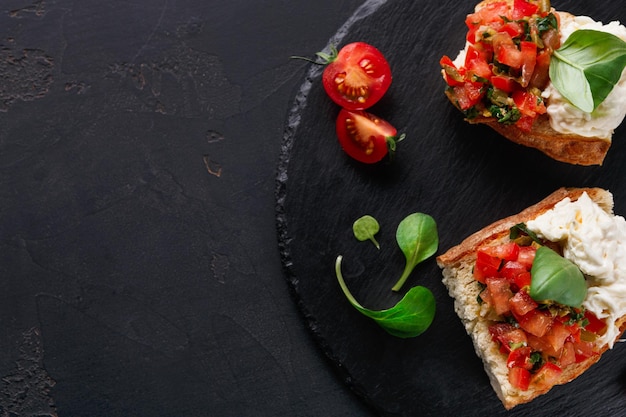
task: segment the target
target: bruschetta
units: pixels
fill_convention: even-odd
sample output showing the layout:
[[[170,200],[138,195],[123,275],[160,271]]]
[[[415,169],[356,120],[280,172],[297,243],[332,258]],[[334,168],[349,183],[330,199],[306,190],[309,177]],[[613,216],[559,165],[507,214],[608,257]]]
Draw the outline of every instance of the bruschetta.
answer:
[[[601,355],[619,340],[626,327],[626,224],[623,217],[613,214],[613,195],[600,188],[569,189],[561,188],[528,209],[489,225],[437,257],[437,262],[443,273],[443,282],[454,301],[454,307],[472,341],[477,355],[481,358],[492,387],[506,409],[529,402],[560,384],[564,384],[578,377],[600,359]]]
[[[440,61],[443,77],[446,83],[446,96],[465,116],[466,121],[473,124],[485,124],[513,142],[539,150],[555,160],[576,165],[601,165],[610,147],[614,130],[620,125],[626,114],[626,71],[622,71],[620,78],[609,95],[597,108],[590,112],[581,110],[561,95],[550,80],[550,67],[554,51],[558,50],[573,32],[582,29],[607,32],[626,42],[626,28],[617,21],[604,25],[584,16],[577,16],[554,10],[546,0],[483,0],[465,20],[468,30],[464,47],[454,60],[445,54]]]

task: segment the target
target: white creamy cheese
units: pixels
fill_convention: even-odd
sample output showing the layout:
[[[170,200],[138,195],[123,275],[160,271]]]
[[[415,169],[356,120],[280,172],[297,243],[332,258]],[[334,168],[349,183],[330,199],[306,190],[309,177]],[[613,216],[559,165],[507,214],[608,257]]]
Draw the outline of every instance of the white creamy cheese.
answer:
[[[580,136],[601,138],[610,141],[614,130],[620,125],[626,115],[626,68],[622,73],[621,78],[612,91],[593,113],[586,113],[569,103],[550,83],[542,95],[548,103],[547,110],[552,128],[560,133],[569,134],[576,134]],[[560,36],[562,44],[575,31],[581,29],[591,29],[610,33],[626,41],[626,28],[615,20],[605,25],[586,16],[574,16],[560,12]]]
[[[623,217],[606,213],[584,192],[574,203],[568,197],[554,206],[555,207],[527,223],[527,227],[540,237],[563,244],[564,257],[576,264],[587,277],[588,291],[583,306],[600,318],[606,319],[608,326],[606,333],[601,337],[602,344],[607,343],[611,348],[620,331],[614,321],[626,313],[626,239],[626,221]]]

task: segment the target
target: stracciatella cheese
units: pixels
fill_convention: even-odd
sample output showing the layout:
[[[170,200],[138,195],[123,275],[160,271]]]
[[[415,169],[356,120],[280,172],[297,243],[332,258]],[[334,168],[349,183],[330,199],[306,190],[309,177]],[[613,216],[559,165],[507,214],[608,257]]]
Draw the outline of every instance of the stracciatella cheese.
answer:
[[[542,94],[548,103],[547,110],[552,128],[558,132],[566,134],[575,134],[586,137],[597,137],[610,141],[614,130],[620,125],[626,115],[626,70],[624,70],[619,81],[604,101],[590,114],[575,107],[564,98],[551,83],[547,87]],[[574,16],[564,13],[559,13],[560,21],[560,36],[562,44],[575,31],[581,29],[588,29],[606,32],[610,33],[626,41],[626,27],[615,21],[605,25],[586,16]]]
[[[589,198],[588,194],[584,193],[574,202],[567,198],[558,203],[550,210],[527,223],[527,227],[540,237],[563,244],[563,255],[579,267],[587,277],[588,291],[583,307],[606,321],[608,326],[606,333],[602,336],[601,345],[607,343],[611,348],[620,331],[614,322],[626,313],[626,221],[623,217],[607,213]]]

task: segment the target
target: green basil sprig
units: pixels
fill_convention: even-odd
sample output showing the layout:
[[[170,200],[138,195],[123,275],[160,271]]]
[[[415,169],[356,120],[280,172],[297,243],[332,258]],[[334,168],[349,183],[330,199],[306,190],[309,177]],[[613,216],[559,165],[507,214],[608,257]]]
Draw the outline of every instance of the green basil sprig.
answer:
[[[549,68],[549,76],[552,83],[563,96],[582,111],[590,113],[598,107],[606,98],[620,79],[623,70],[626,65],[626,42],[609,33],[593,30],[582,29],[573,32],[558,50],[554,51]]]
[[[581,306],[587,294],[587,285],[583,274],[577,266],[551,249],[545,246],[542,246],[537,249],[531,270],[531,282],[529,294],[535,301],[542,302],[555,302],[564,305],[577,308]]]
[[[341,288],[350,303],[360,312],[364,315],[372,319],[386,331],[391,335],[402,338],[408,338],[418,336],[428,329],[434,318],[436,307],[435,298],[431,291],[422,286],[412,287],[396,305],[388,309],[378,311],[365,308],[356,300],[347,287],[341,272],[341,268],[342,256],[338,256],[335,263],[335,272]]]

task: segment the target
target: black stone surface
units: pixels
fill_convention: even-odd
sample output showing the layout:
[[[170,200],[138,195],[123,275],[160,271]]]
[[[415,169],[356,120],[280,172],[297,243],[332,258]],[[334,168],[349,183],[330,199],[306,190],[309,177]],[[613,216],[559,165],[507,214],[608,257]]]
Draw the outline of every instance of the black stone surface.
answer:
[[[438,63],[442,54],[454,55],[463,46],[464,20],[468,10],[454,1],[370,1],[332,39],[342,44],[363,39],[385,52],[395,77],[387,96],[370,110],[393,124],[408,137],[399,144],[395,161],[369,167],[355,162],[342,153],[333,133],[338,109],[323,93],[319,69],[312,67],[294,106],[283,146],[278,188],[279,222],[282,255],[296,298],[317,341],[344,376],[345,382],[382,416],[433,416],[622,415],[626,407],[626,365],[623,342],[605,354],[599,363],[571,384],[554,388],[549,394],[507,413],[495,395],[448,296],[434,258],[419,265],[399,295],[390,290],[404,268],[404,258],[395,241],[396,227],[403,218],[413,212],[428,212],[438,223],[441,253],[475,231],[496,220],[518,212],[562,186],[600,186],[614,192],[616,213],[622,214],[626,211],[625,154],[626,129],[617,128],[610,153],[601,167],[572,166],[551,160],[537,151],[508,142],[484,126],[469,126],[445,98]],[[334,266],[336,256],[344,255],[343,268],[349,289],[364,307],[384,310],[396,303],[410,286],[423,285],[432,290],[437,300],[437,313],[431,328],[418,338],[402,340],[388,335],[378,325],[355,310],[347,301],[336,280]],[[562,1],[552,6],[605,21],[626,19],[623,8],[615,3],[594,4]],[[357,242],[352,233],[352,221],[368,213],[380,221],[380,252],[369,242]]]

